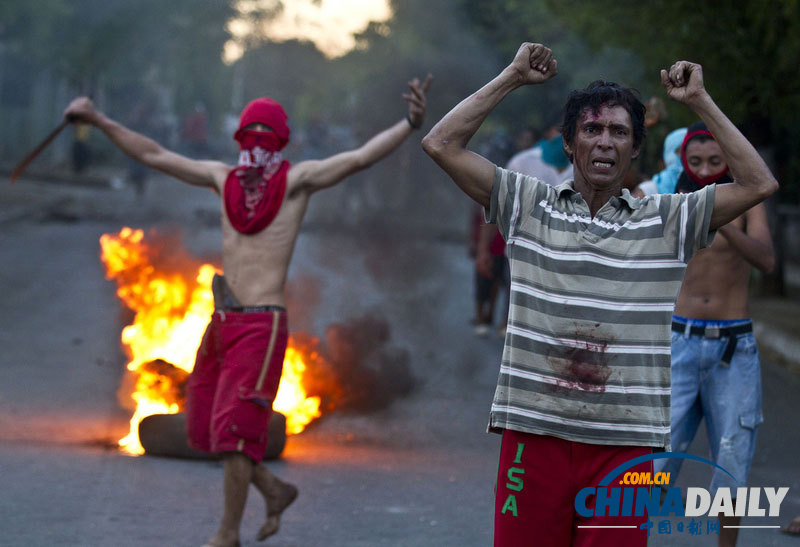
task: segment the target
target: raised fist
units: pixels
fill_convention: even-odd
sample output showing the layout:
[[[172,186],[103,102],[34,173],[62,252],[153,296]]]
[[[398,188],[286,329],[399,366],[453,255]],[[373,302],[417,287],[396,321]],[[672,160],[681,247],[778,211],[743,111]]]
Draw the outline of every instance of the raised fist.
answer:
[[[557,62],[553,57],[552,50],[541,44],[531,43],[526,42],[521,45],[514,59],[509,67],[517,73],[521,84],[539,84],[548,80],[557,74]]]
[[[97,117],[97,112],[92,101],[87,97],[78,97],[69,104],[64,113],[64,117],[71,122],[82,122],[92,124],[94,123]]]
[[[677,101],[685,104],[689,104],[701,98],[706,92],[703,81],[702,65],[686,61],[678,61],[672,65],[669,71],[661,69],[661,79],[668,96]]]

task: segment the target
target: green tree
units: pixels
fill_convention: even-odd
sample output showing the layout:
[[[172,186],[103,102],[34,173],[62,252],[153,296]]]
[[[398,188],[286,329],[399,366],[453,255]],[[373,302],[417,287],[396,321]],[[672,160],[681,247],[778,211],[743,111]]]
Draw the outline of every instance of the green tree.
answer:
[[[655,0],[644,3],[634,0],[565,2],[558,0],[502,0],[483,2],[459,1],[477,31],[499,53],[508,58],[522,41],[537,41],[551,45],[559,61],[559,74],[541,100],[550,108],[558,108],[566,92],[600,77],[635,87],[645,96],[665,96],[660,85],[659,70],[680,59],[692,60],[703,65],[709,90],[723,109],[757,146],[773,157],[776,174],[782,182],[782,200],[798,201],[800,189],[794,181],[800,177],[800,159],[795,152],[800,142],[800,80],[795,66],[800,55],[800,8],[796,0],[744,0],[735,4],[717,1]],[[667,101],[671,123],[676,126],[693,122],[694,115],[681,106]],[[508,106],[517,111],[516,98]]]
[[[576,3],[544,0],[560,23],[578,33],[596,48],[609,43],[634,51],[651,73],[677,60],[686,59],[703,64],[708,89],[723,109],[756,145],[774,151],[776,174],[781,181],[783,198],[797,201],[799,192],[795,182],[800,174],[800,163],[795,152],[800,142],[800,80],[796,67],[800,52],[800,7],[796,0],[745,0],[733,4],[726,2],[698,2],[687,0],[656,0],[646,3],[624,0],[611,3],[592,0]],[[692,115],[683,109],[672,107],[675,117],[689,123]]]
[[[204,101],[212,113],[220,113],[230,102],[230,70],[221,60],[223,45],[230,37],[224,23],[235,13],[232,0],[176,0],[166,3],[155,0],[132,2],[125,0],[32,0],[24,2],[0,2],[0,104],[17,110],[34,108],[29,90],[42,87],[41,82],[48,78],[67,83],[70,93],[98,94],[107,100],[104,105],[119,113],[130,107],[131,98],[146,94],[155,82],[170,90],[171,106],[179,113],[187,111],[198,101]],[[52,91],[52,102],[65,100]]]
[[[499,66],[505,66],[513,57],[522,42],[537,42],[545,44],[552,48],[558,61],[558,76],[540,88],[519,90],[504,100],[496,114],[511,123],[521,117],[529,124],[540,127],[548,125],[558,118],[569,90],[585,87],[589,82],[601,78],[641,89],[645,86],[647,77],[637,56],[612,44],[601,44],[599,48],[590,43],[557,16],[543,0],[510,0],[487,2],[473,2],[469,0],[457,0],[458,9],[471,23],[471,28],[482,40],[483,44],[497,57]]]

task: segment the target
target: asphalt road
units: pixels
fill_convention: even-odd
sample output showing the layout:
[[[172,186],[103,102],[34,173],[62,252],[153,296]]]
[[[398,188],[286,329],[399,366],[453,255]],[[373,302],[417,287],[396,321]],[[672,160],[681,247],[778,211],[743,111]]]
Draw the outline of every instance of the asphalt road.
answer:
[[[0,358],[0,545],[132,546],[199,545],[214,532],[221,508],[221,466],[215,462],[124,456],[113,445],[126,430],[128,415],[116,398],[125,362],[118,340],[125,315],[98,259],[100,235],[123,227],[181,226],[190,253],[215,259],[220,242],[216,196],[163,179],[154,179],[144,199],[137,199],[129,189],[74,188],[27,181],[0,190],[0,345],[4,350]],[[298,436],[290,437],[282,459],[269,465],[276,474],[299,485],[301,495],[284,516],[281,532],[266,543],[277,546],[480,546],[491,545],[493,497],[499,438],[484,432],[502,346],[498,338],[474,339],[467,322],[472,313],[471,267],[460,243],[429,228],[410,227],[400,235],[376,227],[342,230],[312,223],[299,238],[289,280],[313,284],[315,296],[294,319],[292,327],[320,335],[328,324],[371,312],[385,317],[391,328],[391,346],[408,352],[417,386],[412,393],[379,412],[328,415]],[[800,378],[782,366],[764,362],[765,415],[750,483],[756,486],[791,486],[780,519],[758,519],[758,524],[784,524],[800,511],[800,443],[796,427]],[[254,536],[264,517],[264,507],[253,492],[242,525],[243,545],[257,545]],[[743,530],[740,545],[795,545],[799,542],[773,530]],[[654,534],[652,545],[712,545],[713,538]],[[705,486],[708,479],[705,468],[687,466],[679,484]],[[706,456],[701,434],[691,451]],[[324,207],[324,193],[314,198]]]

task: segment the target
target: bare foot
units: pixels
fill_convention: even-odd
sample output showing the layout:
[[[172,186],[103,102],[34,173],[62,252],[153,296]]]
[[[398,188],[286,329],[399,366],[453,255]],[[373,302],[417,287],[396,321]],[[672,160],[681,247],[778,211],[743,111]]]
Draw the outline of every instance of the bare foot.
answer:
[[[217,534],[207,541],[208,542],[202,546],[204,547],[240,547],[240,543],[237,537],[222,533],[223,532],[218,532]]]
[[[296,498],[298,494],[298,488],[292,484],[283,482],[275,478],[274,485],[266,495],[267,511],[267,519],[260,529],[257,535],[257,540],[262,541],[274,534],[279,530],[281,516],[283,512]]]
[[[783,532],[788,534],[795,535],[800,535],[800,516],[796,516],[783,530]]]

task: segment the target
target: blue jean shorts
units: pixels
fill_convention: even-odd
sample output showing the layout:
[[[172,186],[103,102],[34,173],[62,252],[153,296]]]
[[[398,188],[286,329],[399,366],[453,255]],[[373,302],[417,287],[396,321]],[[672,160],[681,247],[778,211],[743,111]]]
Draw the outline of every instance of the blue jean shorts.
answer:
[[[672,451],[686,453],[695,435],[701,420],[705,416],[712,460],[735,477],[714,468],[710,487],[713,495],[719,487],[745,487],[753,458],[758,425],[763,423],[760,362],[753,332],[738,335],[735,352],[728,366],[721,360],[729,341],[728,337],[713,339],[673,331],[671,341],[671,425]],[[677,478],[683,459],[655,460],[655,471],[671,472],[670,483]],[[676,318],[679,322],[697,325],[727,327],[749,323],[749,321],[713,321]]]

